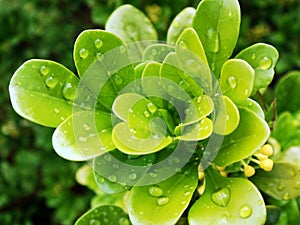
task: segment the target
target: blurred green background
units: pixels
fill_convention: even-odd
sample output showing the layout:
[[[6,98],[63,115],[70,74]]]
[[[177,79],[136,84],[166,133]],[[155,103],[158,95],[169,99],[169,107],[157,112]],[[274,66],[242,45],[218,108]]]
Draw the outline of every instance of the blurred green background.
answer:
[[[79,33],[85,29],[92,28],[103,28],[106,20],[111,12],[117,7],[130,1],[118,0],[80,0],[76,1],[68,0],[0,0],[0,110],[1,114],[0,125],[0,223],[4,225],[29,225],[33,224],[54,225],[62,225],[73,224],[74,220],[89,208],[90,200],[94,194],[84,187],[77,184],[74,178],[77,168],[83,164],[69,162],[58,157],[52,148],[51,141],[52,129],[39,126],[20,118],[12,109],[8,93],[8,87],[9,81],[15,70],[25,61],[32,58],[50,59],[63,64],[75,72],[75,68],[72,59],[73,44]],[[286,72],[300,68],[300,0],[240,0],[242,15],[241,35],[235,53],[255,42],[263,42],[271,44],[277,48],[280,54],[280,60],[276,68],[277,74],[274,83]],[[186,6],[198,6],[199,0],[172,0],[159,1],[149,0],[139,1],[135,0],[129,2],[148,15],[158,30],[160,39],[164,40],[167,29],[174,16]]]

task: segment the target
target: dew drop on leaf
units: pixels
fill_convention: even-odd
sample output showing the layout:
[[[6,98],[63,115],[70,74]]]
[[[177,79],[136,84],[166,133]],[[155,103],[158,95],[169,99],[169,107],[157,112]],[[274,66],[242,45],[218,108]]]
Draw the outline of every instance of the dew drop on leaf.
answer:
[[[169,198],[167,197],[162,197],[158,199],[157,202],[157,203],[159,206],[163,206],[169,203]]]
[[[150,117],[150,113],[148,111],[144,111],[144,113],[143,113],[146,118],[149,118]]]
[[[104,42],[100,39],[96,39],[94,42],[95,47],[99,49],[100,48],[102,47],[103,43]]]
[[[279,191],[283,191],[285,187],[283,186],[285,185],[279,184],[277,187],[278,192]]]
[[[89,53],[89,51],[87,49],[83,48],[79,51],[79,54],[80,58],[85,59],[88,57]]]
[[[253,60],[256,59],[256,54],[254,52],[251,56],[252,61]]]
[[[108,154],[104,156],[104,159],[109,162],[109,161],[113,160],[112,159],[111,155]]]
[[[46,75],[49,73],[49,68],[46,66],[41,66],[40,69],[40,73],[45,76]]]
[[[125,46],[124,47],[123,45],[119,47],[119,50],[121,54],[125,52],[126,49]]]
[[[87,141],[87,138],[82,136],[81,135],[78,139],[80,143],[81,141],[83,143]]]
[[[247,218],[251,216],[252,214],[252,207],[250,205],[246,204],[245,204],[241,206],[239,210],[239,215],[243,218]]]
[[[248,96],[249,92],[248,88],[247,90],[246,88],[244,91],[245,96]]]
[[[227,81],[230,87],[234,89],[235,87],[236,89],[237,83],[236,78],[233,76],[229,76],[231,77],[228,77]]]
[[[147,109],[152,113],[156,112],[157,108],[156,107],[153,103],[148,103],[147,105]]]
[[[124,217],[122,218],[120,218],[118,222],[119,222],[119,225],[129,225],[130,223],[128,219]]]
[[[186,42],[182,41],[180,41],[179,44],[180,47],[187,48],[187,46]]]
[[[149,187],[149,191],[148,191],[151,196],[158,197],[162,195],[163,194],[163,190],[158,186],[154,185],[154,186]]]
[[[99,220],[95,219],[91,219],[89,223],[91,225],[101,225],[101,222]]]
[[[131,180],[135,180],[137,178],[137,174],[136,173],[132,173],[128,175],[128,178]]]
[[[51,76],[49,77],[45,80],[45,82],[46,86],[50,88],[53,88],[57,85],[58,81],[57,79]]]
[[[217,205],[222,207],[226,207],[230,199],[230,192],[228,188],[222,188],[222,189],[216,192],[212,195],[212,201]]]
[[[208,49],[213,52],[215,53],[219,51],[220,44],[219,35],[217,31],[213,28],[210,28],[209,30],[208,28],[207,35],[210,40],[208,44]]]
[[[60,112],[58,108],[54,108],[54,112],[58,114]]]
[[[76,90],[72,85],[71,83],[67,83],[63,89],[63,95],[66,99],[71,100],[73,100],[75,97]]]
[[[156,49],[153,49],[152,48],[151,53],[154,57],[157,53],[157,50]]]
[[[83,123],[83,128],[84,130],[89,131],[90,129],[89,125],[86,123],[84,125]]]
[[[272,66],[272,59],[268,57],[267,58],[266,56],[262,58],[259,63],[259,68],[266,70],[271,68],[270,67]]]
[[[114,82],[118,85],[122,85],[124,82],[122,78],[118,75],[115,75],[114,78]]]
[[[288,200],[290,199],[289,193],[287,192],[286,192],[282,195],[282,199],[287,201]]]
[[[111,175],[108,177],[109,181],[114,182],[116,182],[117,178],[116,176],[112,175]]]

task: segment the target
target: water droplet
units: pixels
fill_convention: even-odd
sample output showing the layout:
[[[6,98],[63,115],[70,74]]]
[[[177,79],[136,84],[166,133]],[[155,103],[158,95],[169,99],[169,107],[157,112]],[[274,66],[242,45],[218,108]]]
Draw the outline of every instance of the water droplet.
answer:
[[[179,83],[179,84],[182,88],[186,90],[189,89],[189,84],[183,80],[182,79]]]
[[[123,77],[118,76],[120,75],[115,75],[114,78],[114,82],[118,85],[122,85],[124,82],[122,78]]]
[[[152,102],[147,104],[147,108],[150,112],[151,113],[152,113],[156,112],[157,108]]]
[[[287,192],[286,192],[282,195],[282,199],[287,201],[288,200],[290,199],[289,193]]]
[[[248,96],[249,92],[248,88],[247,90],[246,88],[244,92],[245,96]]]
[[[41,66],[40,69],[40,73],[45,76],[46,75],[49,73],[49,68],[46,66]]]
[[[78,139],[80,143],[81,141],[83,143],[87,141],[87,138],[82,136],[81,135]]]
[[[281,184],[280,183],[277,187],[278,192],[279,191],[283,191],[285,188],[285,186]]]
[[[261,200],[259,200],[258,203],[260,205],[262,205],[264,202]]]
[[[66,83],[65,87],[63,89],[63,95],[66,99],[71,100],[73,100],[75,97],[76,90],[72,85],[72,83]]]
[[[45,80],[45,82],[46,86],[50,88],[53,88],[57,85],[58,81],[57,79],[51,76],[49,77]]]
[[[118,169],[119,168],[119,164],[114,164],[111,166],[115,169]]]
[[[101,222],[99,220],[95,219],[91,219],[89,223],[91,225],[101,225]]]
[[[132,173],[128,175],[128,178],[131,180],[135,180],[137,178],[137,174],[136,173]]]
[[[159,206],[163,206],[169,203],[169,198],[167,197],[162,197],[158,199],[157,202],[157,203]]]
[[[98,52],[97,54],[96,52],[96,58],[100,61],[102,61],[104,57],[102,53]]]
[[[228,77],[227,81],[230,87],[234,89],[235,87],[236,89],[237,83],[236,78],[233,76],[229,76],[231,77]]]
[[[146,110],[147,111],[143,111],[145,112],[143,113],[146,118],[149,118],[150,117],[150,113]]]
[[[230,117],[227,113],[226,117],[226,121],[229,121]]]
[[[157,177],[157,173],[153,172],[150,172],[149,174],[152,178],[156,178]]]
[[[86,123],[84,124],[83,125],[83,129],[87,131],[91,130],[90,129],[90,126]]]
[[[89,53],[89,51],[87,49],[83,48],[79,51],[79,54],[80,58],[85,59],[88,57]]]
[[[149,193],[151,196],[158,197],[162,195],[163,194],[163,190],[158,186],[154,185],[155,186],[151,186],[149,189]]]
[[[111,175],[108,177],[109,181],[114,182],[116,182],[117,178],[116,176],[112,175]]]
[[[187,48],[187,46],[186,42],[182,41],[180,41],[179,44],[179,46],[183,48]]]
[[[256,58],[256,54],[254,53],[251,55],[251,59],[254,60]]]
[[[239,211],[239,215],[243,218],[247,218],[251,216],[252,212],[252,207],[250,205],[246,204],[245,204],[241,206]]]
[[[124,217],[125,218],[120,218],[118,222],[119,222],[119,225],[129,225],[130,223],[128,219]]]
[[[103,43],[104,42],[100,39],[96,39],[94,42],[95,47],[99,49],[100,48],[102,47]]]
[[[222,189],[216,192],[212,195],[212,201],[219,206],[224,207],[226,207],[230,199],[230,192],[228,188],[222,188]]]
[[[207,35],[210,40],[208,43],[208,49],[213,52],[215,53],[219,51],[220,43],[219,38],[219,34],[214,28],[210,28],[209,30],[208,28]]]
[[[156,54],[157,56],[157,50],[156,49],[152,49],[151,51],[151,55],[155,56]]]
[[[120,53],[124,53],[126,50],[125,45],[124,47],[123,45],[119,47],[119,49]]]
[[[186,191],[184,194],[184,196],[187,196],[191,194],[191,192],[190,191]]]
[[[273,63],[272,64],[272,59],[268,57],[266,57],[266,56],[262,58],[259,63],[259,68],[266,70],[270,69],[270,67],[271,67]]]
[[[58,114],[60,111],[58,108],[54,108],[54,112]]]
[[[231,17],[232,15],[232,11],[229,11],[228,16]]]
[[[177,22],[174,22],[173,26],[175,27],[173,28],[178,28],[180,26],[179,22],[175,21]]]
[[[104,159],[109,162],[110,160],[111,162],[112,158],[110,154],[106,154],[105,156],[104,154]]]
[[[211,70],[214,72],[216,68],[215,65],[214,61],[211,65]]]

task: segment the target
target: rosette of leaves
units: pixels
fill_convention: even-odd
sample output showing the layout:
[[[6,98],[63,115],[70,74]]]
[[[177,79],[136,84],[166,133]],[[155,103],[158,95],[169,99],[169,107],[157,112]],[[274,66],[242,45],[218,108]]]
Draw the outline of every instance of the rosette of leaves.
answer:
[[[167,36],[168,43],[158,43],[156,31],[148,18],[132,5],[124,5],[115,10],[109,18],[104,30],[86,30],[79,35],[75,43],[73,56],[77,70],[77,75],[62,65],[53,61],[34,59],[27,61],[16,71],[11,80],[9,88],[12,104],[16,112],[27,119],[42,125],[56,128],[52,140],[55,151],[62,157],[69,160],[78,161],[88,160],[92,162],[95,185],[108,194],[126,193],[126,207],[122,210],[116,206],[99,206],[83,215],[76,224],[119,224],[173,224],[188,217],[189,224],[217,224],[221,222],[232,224],[263,224],[266,217],[266,211],[263,199],[256,187],[245,178],[229,178],[220,176],[216,171],[215,166],[229,166],[251,156],[266,142],[270,134],[270,130],[264,118],[264,112],[258,103],[251,98],[259,90],[268,86],[272,80],[278,55],[274,47],[262,43],[254,44],[232,57],[239,33],[240,19],[240,8],[237,0],[203,0],[196,9],[188,8],[179,13],[170,26]],[[198,181],[197,169],[200,161],[206,157],[205,162],[210,165],[206,172],[207,185],[204,193],[200,198],[197,191]],[[202,151],[208,144],[212,135],[224,137],[221,147],[213,152]],[[172,155],[176,148],[190,156],[182,163],[182,159]],[[167,161],[166,168],[154,169],[155,165],[163,161]],[[130,46],[133,41],[136,55],[131,55]],[[161,179],[165,173],[170,174],[165,179]],[[128,166],[136,169],[126,170]]]

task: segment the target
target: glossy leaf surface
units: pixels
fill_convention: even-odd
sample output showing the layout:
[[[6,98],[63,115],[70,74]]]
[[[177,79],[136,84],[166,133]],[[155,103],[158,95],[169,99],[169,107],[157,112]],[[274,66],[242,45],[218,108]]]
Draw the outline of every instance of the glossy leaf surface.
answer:
[[[112,125],[111,116],[108,114],[101,112],[82,111],[74,114],[69,117],[62,123],[58,126],[53,134],[52,141],[53,146],[58,155],[66,159],[76,161],[83,161],[95,157],[113,149],[115,149],[111,136]]]
[[[9,87],[10,96],[13,108],[21,116],[29,120],[42,125],[52,127],[56,127],[68,117],[72,114],[72,108],[73,106],[72,101],[74,100],[79,80],[72,72],[63,66],[55,62],[47,60],[29,60],[24,63],[14,74],[10,82]]]
[[[270,130],[267,123],[259,117],[253,112],[248,109],[242,107],[239,108],[240,116],[240,122],[237,128],[230,135],[225,136],[220,150],[214,161],[218,166],[226,166],[243,159],[251,155],[263,145],[267,140],[270,134]]]
[[[131,5],[127,4],[121,6],[114,11],[110,16],[107,21],[105,27],[106,30],[111,32],[117,35],[126,43],[137,41],[152,40],[157,40],[157,35],[156,31],[148,18],[139,10]]]
[[[116,224],[125,225],[130,225],[131,223],[128,218],[126,214],[121,208],[114,206],[104,205],[106,206],[101,206],[94,208],[87,212],[76,221],[75,225],[97,225],[95,224],[108,225],[113,224],[118,225]]]
[[[252,91],[254,79],[254,71],[250,65],[246,61],[238,59],[231,59],[226,61],[223,66],[221,70],[220,81],[220,86],[223,94],[227,96],[236,103],[240,103],[245,101],[250,95]]]
[[[194,16],[196,11],[195,9],[191,7],[187,7],[177,14],[177,15],[172,22],[168,30],[167,35],[167,42],[171,44],[175,44],[179,36],[185,28],[192,27],[192,20]]]
[[[130,192],[128,199],[128,210],[129,216],[133,224],[154,225],[152,224],[167,225],[175,224],[188,205],[197,186],[198,181],[197,176],[197,171],[194,166],[190,171],[186,171],[186,173],[177,173],[170,178],[155,185],[145,186],[134,186]]]
[[[263,199],[260,193],[254,185],[248,180],[240,178],[228,178],[222,177],[218,174],[213,174],[211,172],[206,175],[206,188],[204,193],[194,204],[190,210],[188,217],[190,225],[200,225],[223,224],[245,224],[249,225],[258,224],[264,224],[266,216],[266,211]]]
[[[285,111],[289,111],[293,113],[300,110],[300,93],[298,88],[300,85],[300,71],[294,71],[289,73],[280,80],[277,85],[275,89],[276,101],[276,109],[278,114],[279,114]]]
[[[264,192],[274,198],[280,200],[289,200],[295,198],[300,195],[300,180],[299,165],[292,164],[287,162],[279,162],[274,164],[272,171],[268,172],[261,170],[256,171],[256,174],[251,178],[257,187]]]
[[[87,70],[89,66],[91,66],[95,61],[103,56],[107,52],[117,47],[122,45],[123,43],[119,37],[112,33],[103,30],[99,30],[93,29],[95,30],[86,30],[81,33],[77,38],[74,45],[74,50],[73,54],[74,60],[79,76],[82,77]]]
[[[217,78],[219,77],[220,71],[223,64],[231,55],[236,44],[238,38],[240,23],[240,9],[239,4],[237,0],[220,0],[214,1],[208,0],[204,0],[199,4],[195,15],[193,21],[193,27],[197,32],[205,50],[206,56],[211,69]]]
[[[237,58],[242,59],[248,62],[252,67],[255,71],[254,83],[253,87],[252,94],[255,94],[258,89],[268,86],[271,82],[273,78],[274,74],[274,68],[278,59],[279,56],[277,51],[273,46],[266,44],[262,43],[258,43],[251,46],[241,51],[236,57]]]

